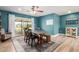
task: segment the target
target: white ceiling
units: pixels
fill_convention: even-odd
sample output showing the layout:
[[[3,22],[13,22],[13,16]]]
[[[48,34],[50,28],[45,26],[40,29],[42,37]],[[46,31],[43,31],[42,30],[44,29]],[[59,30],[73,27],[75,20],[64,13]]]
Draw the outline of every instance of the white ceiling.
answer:
[[[25,14],[35,16],[41,16],[53,13],[55,13],[59,15],[63,15],[68,14],[68,11],[71,11],[71,13],[78,12],[79,12],[79,6],[39,6],[40,9],[44,11],[43,13],[39,13],[35,15],[33,13],[29,12],[28,12],[29,9],[30,11],[32,6],[0,6],[0,10],[4,10],[14,12]],[[17,10],[20,9],[21,8],[21,10]],[[25,11],[26,9],[27,11]]]

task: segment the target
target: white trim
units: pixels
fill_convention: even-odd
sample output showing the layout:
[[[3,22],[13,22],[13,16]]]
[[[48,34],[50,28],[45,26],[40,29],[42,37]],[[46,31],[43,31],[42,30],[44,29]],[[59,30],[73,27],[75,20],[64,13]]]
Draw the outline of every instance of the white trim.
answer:
[[[35,28],[34,18],[30,19],[32,20],[32,32],[34,32]]]
[[[11,14],[9,14],[9,32],[13,33],[12,34],[12,37],[16,36],[15,35],[15,18],[16,20],[15,15]]]
[[[52,38],[58,36],[60,34],[55,34],[57,35],[51,35],[51,42],[52,41],[54,40]]]
[[[58,33],[60,34],[52,35],[51,36],[51,37],[55,37],[61,35],[66,35],[64,34]]]
[[[59,35],[66,35],[61,33],[60,33]]]
[[[58,33],[60,34],[52,35],[51,36],[55,37],[60,35],[64,35],[66,34]]]
[[[55,37],[60,35],[58,34],[54,35],[51,35],[51,37]]]
[[[51,41],[58,43],[55,39],[52,38],[59,36],[61,34],[57,34],[55,35],[51,35]]]

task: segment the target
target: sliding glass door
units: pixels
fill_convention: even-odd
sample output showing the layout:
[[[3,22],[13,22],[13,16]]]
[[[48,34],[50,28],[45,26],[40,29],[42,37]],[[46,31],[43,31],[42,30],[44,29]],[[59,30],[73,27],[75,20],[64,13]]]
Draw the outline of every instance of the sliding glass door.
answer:
[[[27,28],[27,24],[29,27],[29,29],[32,29],[32,21],[28,19],[21,19],[23,18],[19,19],[20,18],[16,19],[15,24],[15,31],[16,35],[23,35],[24,33],[24,29]]]

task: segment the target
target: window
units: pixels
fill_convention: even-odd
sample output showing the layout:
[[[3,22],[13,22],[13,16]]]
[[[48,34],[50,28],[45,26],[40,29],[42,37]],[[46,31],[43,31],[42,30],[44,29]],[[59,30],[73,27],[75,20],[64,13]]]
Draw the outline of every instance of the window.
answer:
[[[53,25],[53,20],[51,19],[46,21],[46,25]]]

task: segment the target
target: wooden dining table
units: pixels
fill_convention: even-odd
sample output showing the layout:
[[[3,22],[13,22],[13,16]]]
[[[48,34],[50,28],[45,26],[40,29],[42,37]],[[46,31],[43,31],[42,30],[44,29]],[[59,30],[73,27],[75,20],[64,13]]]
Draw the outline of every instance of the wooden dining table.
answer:
[[[47,32],[39,31],[35,31],[31,33],[33,34],[31,35],[30,36],[30,41],[28,42],[31,42],[31,46],[36,46],[40,45],[40,46],[45,43],[47,43],[51,41],[50,37],[51,36],[46,33]],[[37,43],[36,41],[37,39]]]
[[[43,45],[41,44],[49,43],[51,40],[50,35],[46,34],[48,33],[37,31],[33,32],[37,34],[39,38],[37,43],[39,44],[37,45]]]

